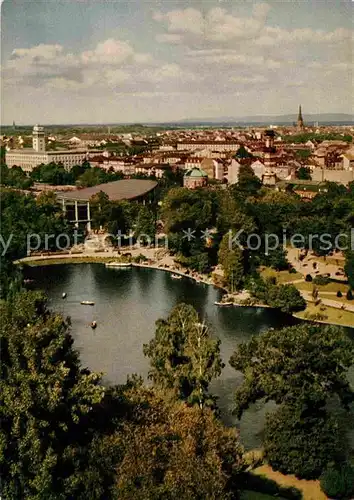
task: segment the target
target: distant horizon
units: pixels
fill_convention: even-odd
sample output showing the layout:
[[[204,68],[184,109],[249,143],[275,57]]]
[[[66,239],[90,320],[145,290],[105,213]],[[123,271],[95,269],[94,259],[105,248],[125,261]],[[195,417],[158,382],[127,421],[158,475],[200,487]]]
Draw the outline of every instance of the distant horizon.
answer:
[[[43,126],[107,126],[131,126],[135,125],[150,126],[155,126],[173,124],[185,125],[202,123],[211,124],[246,124],[265,124],[269,122],[271,118],[278,119],[278,125],[292,124],[292,121],[296,121],[297,114],[292,114],[285,114],[281,115],[277,114],[271,115],[242,116],[233,118],[231,117],[212,117],[188,118],[164,121],[159,122],[147,121],[141,121],[137,120],[133,121],[111,122],[63,122],[59,123],[49,122],[45,123],[41,122],[36,123]],[[305,125],[313,126],[313,122],[319,121],[329,115],[337,115],[337,119],[327,120],[332,123],[339,122],[348,122],[348,125],[354,123],[354,115],[349,113],[326,112],[317,114],[313,113],[303,113]],[[33,127],[35,123],[15,123],[15,127]],[[8,128],[14,127],[12,122],[8,124],[2,124],[1,127]],[[288,118],[281,123],[280,118]],[[277,125],[277,123],[273,123],[270,125]],[[265,121],[262,122],[262,117]]]

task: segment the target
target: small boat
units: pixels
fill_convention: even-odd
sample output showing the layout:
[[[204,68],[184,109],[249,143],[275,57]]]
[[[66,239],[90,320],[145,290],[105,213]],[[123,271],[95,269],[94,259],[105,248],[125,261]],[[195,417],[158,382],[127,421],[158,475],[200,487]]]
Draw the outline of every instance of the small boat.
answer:
[[[177,274],[176,274],[172,274],[171,277],[173,279],[179,279],[177,280],[182,279],[182,276]]]
[[[113,267],[124,268],[131,267],[132,265],[132,263],[130,262],[109,262],[105,264],[105,267]]]
[[[62,298],[64,299],[68,296],[67,295],[64,291],[62,294]]]
[[[92,321],[91,325],[90,325],[92,329],[95,329],[97,326],[97,322],[96,321]]]
[[[229,306],[233,305],[233,302],[214,302],[215,305],[220,306]]]
[[[81,304],[84,305],[89,305],[93,306],[95,303],[92,301],[81,301]]]

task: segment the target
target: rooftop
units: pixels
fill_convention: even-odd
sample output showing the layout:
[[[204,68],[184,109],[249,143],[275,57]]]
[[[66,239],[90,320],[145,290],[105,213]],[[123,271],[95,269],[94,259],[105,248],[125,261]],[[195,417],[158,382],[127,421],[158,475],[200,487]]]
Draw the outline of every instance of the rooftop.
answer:
[[[74,154],[87,153],[88,151],[87,149],[81,149],[59,150],[53,150],[37,151],[31,148],[24,148],[22,149],[11,149],[8,151],[6,151],[6,154],[18,154],[39,155],[37,154],[43,155],[70,154]],[[94,152],[95,151],[91,150],[89,151]]]
[[[189,170],[185,173],[185,177],[195,177],[193,178],[207,177],[207,174],[201,169],[196,167]]]
[[[98,185],[93,187],[86,188],[75,191],[69,191],[58,193],[57,194],[58,199],[62,200],[81,201],[87,201],[94,195],[101,191],[107,194],[112,201],[129,200],[138,198],[153,190],[157,185],[157,181],[137,179],[124,179],[126,180],[121,180]]]

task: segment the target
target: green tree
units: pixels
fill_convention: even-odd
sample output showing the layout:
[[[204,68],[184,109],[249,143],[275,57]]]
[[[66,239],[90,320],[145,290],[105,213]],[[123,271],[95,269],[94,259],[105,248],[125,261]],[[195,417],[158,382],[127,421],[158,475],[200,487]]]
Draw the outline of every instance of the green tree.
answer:
[[[297,172],[297,178],[301,180],[311,180],[311,172],[309,168],[307,167],[300,167]]]
[[[15,166],[8,168],[5,164],[1,164],[0,171],[0,180],[2,185],[7,186],[13,187],[19,189],[29,189],[33,184],[33,180],[25,174],[21,167]]]
[[[277,248],[273,250],[269,250],[268,255],[265,254],[264,259],[264,263],[269,266],[278,271],[285,270],[289,268],[289,263],[287,259],[287,253],[285,249],[280,246],[277,247]]]
[[[219,376],[223,367],[220,355],[220,341],[210,338],[208,327],[200,321],[198,314],[192,306],[185,304],[179,304],[171,312],[166,320],[162,319],[157,321],[155,336],[149,343],[144,345],[144,355],[150,358],[150,368],[149,377],[157,387],[171,391],[175,397],[193,404],[197,404],[201,407],[212,403],[208,392],[209,382]]]
[[[191,190],[184,188],[172,188],[162,202],[161,216],[165,226],[165,230],[169,238],[169,246],[172,251],[182,257],[180,260],[183,264],[199,270],[200,266],[199,256],[203,254],[208,255],[209,262],[209,253],[207,249],[207,242],[205,236],[205,231],[214,227],[216,223],[217,203],[217,197],[215,192],[204,190]],[[206,259],[203,255],[202,259]]]
[[[108,195],[102,191],[101,191],[94,195],[90,198],[91,218],[92,229],[106,228],[108,224],[111,219],[112,208],[112,204],[109,199]]]
[[[270,464],[284,472],[293,473],[306,477],[317,477],[328,463],[335,459],[339,447],[337,442],[328,439],[328,435],[334,432],[338,424],[326,414],[326,405],[330,398],[337,395],[344,408],[348,409],[349,405],[354,399],[354,393],[347,378],[347,371],[354,361],[354,346],[343,330],[337,327],[306,324],[277,330],[271,330],[240,345],[230,359],[231,366],[245,375],[244,381],[236,391],[236,412],[239,418],[249,406],[259,400],[272,401],[280,405],[280,409],[268,419],[265,431],[266,450]],[[307,454],[308,446],[305,433],[311,441],[311,453]],[[319,438],[321,426],[323,427],[323,438]]]
[[[69,173],[64,167],[63,164],[59,163],[52,162],[48,164],[42,164],[34,168],[31,173],[30,176],[34,181],[52,185],[60,185],[71,184],[73,181],[70,171]]]
[[[75,165],[71,168],[70,172],[74,183],[75,182],[76,182],[80,176],[84,174],[85,172],[91,168],[90,164],[87,162],[85,162],[80,165]]]
[[[229,287],[231,292],[233,292],[242,288],[244,277],[244,263],[243,250],[234,245],[230,244],[234,235],[231,231],[230,233],[225,234],[221,242],[218,254],[218,262],[223,267],[224,277],[224,283]]]
[[[246,194],[247,196],[256,195],[260,189],[262,185],[261,181],[255,174],[251,166],[247,165],[241,165],[239,171],[238,183],[237,186],[238,190]]]
[[[235,429],[226,429],[210,409],[201,410],[197,407],[189,407],[184,402],[169,401],[155,389],[148,389],[141,387],[131,394],[133,410],[133,421],[128,422],[120,436],[120,446],[123,451],[123,459],[117,470],[116,494],[118,498],[130,500],[163,499],[176,500],[182,498],[193,500],[206,499],[233,499],[238,498],[242,475],[246,469],[253,465],[246,460]]]
[[[328,414],[325,409],[319,410],[314,414],[310,412],[304,412],[301,405],[282,405],[278,411],[267,415],[265,427],[263,444],[265,456],[274,469],[286,474],[291,473],[299,477],[311,479],[319,477],[328,463],[334,460],[340,460],[345,448],[345,443],[342,430],[335,419]]]
[[[80,186],[85,187],[90,187],[98,185],[106,182],[107,177],[105,171],[99,168],[99,167],[95,167],[93,168],[87,169],[84,173],[77,178],[77,181]]]
[[[249,290],[252,296],[257,299],[274,308],[280,309],[283,312],[290,313],[302,310],[306,308],[306,302],[297,288],[293,284],[278,285],[270,278],[263,280],[260,276],[249,281]]]
[[[243,230],[245,234],[250,233],[255,230],[256,226],[253,218],[247,214],[245,207],[241,205],[240,200],[235,198],[230,188],[226,190],[223,190],[218,193],[217,228],[220,233],[223,234],[230,230],[234,230],[237,234],[238,231]],[[241,236],[241,242],[242,240],[242,234]]]
[[[111,475],[113,455],[102,459],[108,447],[103,438],[105,433],[97,430],[107,420],[106,407],[106,390],[100,383],[100,375],[81,368],[77,354],[72,347],[73,340],[68,330],[69,324],[60,317],[47,311],[45,298],[38,292],[23,292],[12,297],[11,302],[0,302],[0,312],[2,319],[0,327],[1,343],[0,412],[2,423],[0,433],[0,455],[2,494],[6,498],[29,498],[39,500],[77,498],[105,498],[113,480]],[[109,471],[100,468],[102,463],[109,467]]]
[[[141,206],[138,213],[136,226],[134,231],[136,239],[139,238],[139,242],[142,243],[150,241],[150,242],[154,242],[155,238],[156,231],[155,214],[151,208],[147,206]]]

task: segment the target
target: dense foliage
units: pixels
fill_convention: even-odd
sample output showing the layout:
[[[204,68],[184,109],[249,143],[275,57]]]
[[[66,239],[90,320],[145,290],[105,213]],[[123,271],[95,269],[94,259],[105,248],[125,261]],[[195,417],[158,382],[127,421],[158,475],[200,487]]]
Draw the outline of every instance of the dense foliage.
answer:
[[[2,249],[0,260],[0,267],[1,291],[2,295],[6,295],[13,272],[12,261],[26,256],[29,249],[40,249],[51,250],[57,248],[57,243],[64,245],[72,243],[73,229],[64,217],[61,208],[57,204],[53,193],[43,193],[37,199],[30,194],[26,194],[3,188],[1,192],[1,225]]]
[[[279,309],[283,312],[290,313],[302,310],[306,308],[306,302],[299,291],[295,286],[290,284],[282,285],[277,285],[272,278],[270,278],[263,280],[260,276],[255,279],[250,280],[249,285],[251,296],[260,302],[268,305],[274,308]]]
[[[354,344],[340,328],[307,324],[276,330],[271,330],[258,337],[253,337],[250,342],[241,344],[230,359],[231,366],[247,376],[236,392],[236,413],[240,417],[249,406],[259,400],[273,401],[281,407],[267,420],[264,442],[266,455],[271,465],[283,472],[296,474],[301,477],[317,477],[329,462],[337,459],[338,450],[343,449],[338,442],[338,423],[328,414],[326,405],[330,398],[336,395],[345,409],[349,409],[349,405],[354,399],[354,394],[347,378],[347,371],[354,361]]]
[[[245,461],[243,449],[239,442],[236,430],[225,428],[210,409],[200,410],[198,406],[191,407],[181,402],[168,401],[163,393],[142,386],[130,393],[129,401],[133,408],[132,419],[125,424],[119,437],[119,443],[124,456],[118,467],[116,490],[118,498],[129,500],[162,499],[178,500],[184,498],[193,500],[206,499],[237,499],[240,487],[243,482],[240,478],[245,470],[253,464]]]
[[[0,303],[1,325],[1,345],[0,410],[1,414],[0,453],[2,492],[5,498],[57,499],[99,497],[104,496],[108,472],[105,468],[109,460],[97,460],[104,451],[103,437],[109,426],[101,427],[106,418],[105,400],[109,397],[100,383],[100,375],[81,369],[77,353],[72,348],[73,341],[68,330],[68,323],[59,316],[48,312],[45,299],[40,293],[24,292],[12,297],[12,302]]]
[[[220,341],[211,338],[207,326],[201,320],[193,307],[186,304],[179,304],[171,312],[166,320],[158,320],[155,336],[148,344],[144,345],[144,354],[150,358],[150,367],[149,377],[155,385],[165,390],[171,391],[177,399],[181,399],[191,404],[198,404],[201,408],[206,404],[211,404],[213,399],[209,397],[208,388],[212,379],[219,376],[223,367],[219,351]]]
[[[33,184],[33,180],[27,176],[25,172],[21,168],[16,166],[9,168],[3,163],[1,163],[0,168],[0,181],[3,186],[7,186],[12,187],[18,189],[29,189]]]
[[[0,413],[2,425],[0,431],[1,494],[4,498],[45,500],[134,498],[141,499],[204,499],[224,498],[237,499],[244,484],[243,474],[257,463],[253,458],[246,458],[236,430],[225,428],[212,409],[205,406],[207,387],[212,377],[220,373],[221,365],[217,342],[211,340],[205,332],[199,337],[195,330],[196,312],[189,306],[181,305],[172,312],[169,318],[158,322],[156,336],[150,345],[150,351],[165,353],[158,358],[168,371],[154,377],[155,387],[146,388],[140,378],[134,377],[123,386],[107,388],[102,385],[101,376],[81,367],[66,320],[48,311],[45,298],[40,292],[22,292],[12,296],[11,302],[1,301],[0,306],[2,321],[0,327],[1,346]],[[188,405],[169,389],[169,364],[172,358],[177,361],[173,369],[190,383]],[[169,358],[166,349],[166,336],[162,332],[179,333],[184,339]],[[182,356],[187,362],[188,370],[179,372]],[[157,355],[152,354],[152,366],[156,367]],[[180,357],[176,354],[180,346],[182,353]]]
[[[328,497],[338,499],[349,500],[353,498],[354,492],[354,468],[350,463],[345,463],[338,466],[330,466],[321,476],[320,480],[321,488]]]

